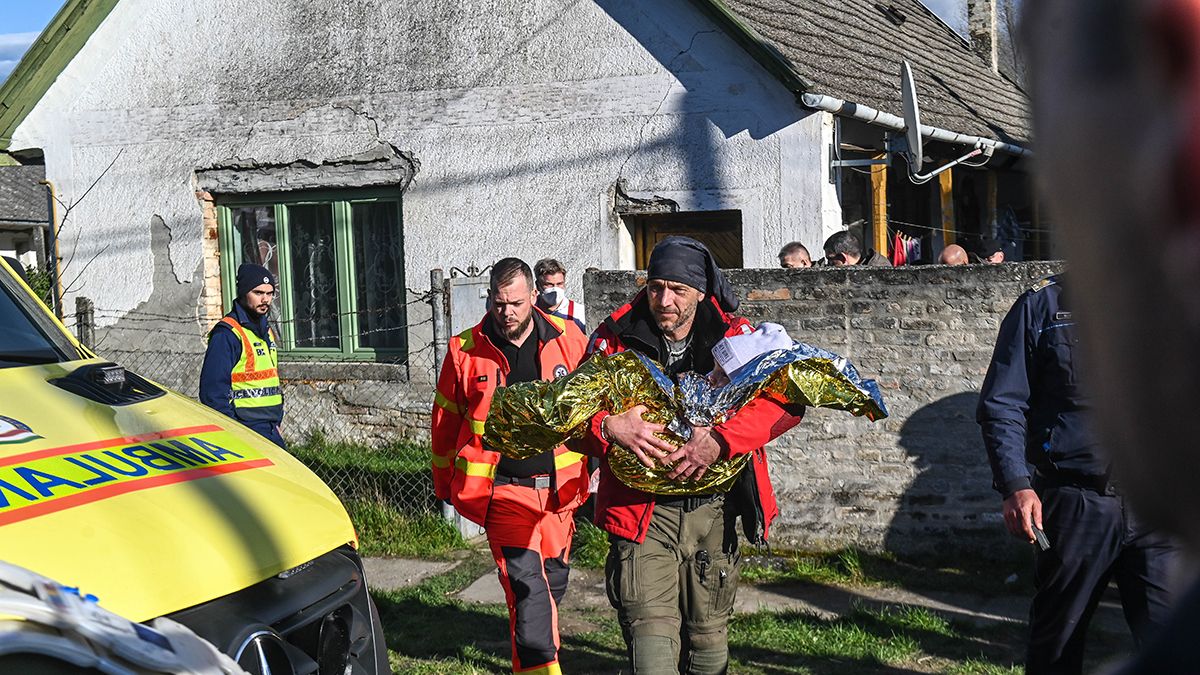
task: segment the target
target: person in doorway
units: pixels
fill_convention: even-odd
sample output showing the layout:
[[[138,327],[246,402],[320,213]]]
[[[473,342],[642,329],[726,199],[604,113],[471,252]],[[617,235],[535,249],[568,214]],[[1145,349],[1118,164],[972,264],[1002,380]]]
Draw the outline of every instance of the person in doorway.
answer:
[[[970,262],[966,251],[963,247],[956,244],[950,244],[944,248],[939,257],[939,264],[953,266],[962,265],[966,265]]]
[[[503,258],[492,267],[489,283],[489,310],[479,324],[450,339],[439,377],[432,415],[432,472],[436,497],[451,502],[462,516],[484,527],[508,604],[513,672],[559,673],[558,607],[568,586],[570,545],[574,529],[574,512],[589,494],[585,457],[562,446],[527,459],[512,460],[483,445],[482,434],[495,388],[535,380],[552,380],[574,370],[586,352],[586,339],[575,323],[547,313],[536,307],[537,295],[532,271],[521,259]]]
[[[829,266],[851,266],[856,265],[882,267],[888,267],[892,266],[885,256],[872,249],[865,249],[857,237],[849,231],[840,231],[830,236],[824,243],[825,260]]]
[[[546,313],[574,322],[581,332],[586,332],[584,309],[583,305],[567,298],[565,289],[567,269],[557,260],[550,258],[545,258],[535,263],[534,270],[538,294],[537,306]]]
[[[781,268],[787,269],[810,268],[813,264],[808,249],[801,243],[796,240],[785,245],[779,252],[778,257]]]
[[[677,449],[654,434],[663,428],[641,418],[646,406],[635,406],[619,414],[597,413],[579,447],[601,459],[595,521],[609,536],[610,548],[605,571],[609,600],[617,611],[632,672],[641,675],[686,672],[695,674],[726,673],[728,661],[727,623],[731,616],[741,567],[735,518],[741,517],[743,530],[753,545],[765,544],[771,521],[778,513],[762,446],[799,423],[804,408],[782,405],[766,397],[752,401],[723,423],[710,428],[694,428],[691,440]],[[732,314],[739,302],[708,249],[700,241],[673,235],[660,242],[650,254],[647,286],[627,304],[605,319],[590,339],[591,354],[611,354],[632,349],[664,365],[666,374],[674,379],[687,372],[708,373],[714,369],[713,347],[724,337],[752,333],[750,322]],[[626,486],[612,472],[605,455],[613,443],[630,450],[645,466],[672,466],[670,478],[700,476],[714,460],[752,453],[752,459],[728,493],[677,497],[658,496]]]
[[[236,298],[231,311],[211,329],[200,375],[199,398],[202,403],[240,422],[281,447],[287,447],[279,431],[284,412],[275,335],[268,324],[268,316],[278,287],[273,276],[266,268],[255,264],[248,263],[240,265],[236,274]]]

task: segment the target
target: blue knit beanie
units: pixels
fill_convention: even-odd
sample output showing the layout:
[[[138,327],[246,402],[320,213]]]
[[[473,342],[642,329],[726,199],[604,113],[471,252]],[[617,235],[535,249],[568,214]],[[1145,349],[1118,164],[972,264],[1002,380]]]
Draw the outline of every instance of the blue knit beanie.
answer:
[[[245,263],[239,266],[236,275],[236,292],[238,298],[244,297],[249,291],[263,284],[270,284],[273,288],[277,288],[277,283],[270,271],[263,266],[251,263]]]

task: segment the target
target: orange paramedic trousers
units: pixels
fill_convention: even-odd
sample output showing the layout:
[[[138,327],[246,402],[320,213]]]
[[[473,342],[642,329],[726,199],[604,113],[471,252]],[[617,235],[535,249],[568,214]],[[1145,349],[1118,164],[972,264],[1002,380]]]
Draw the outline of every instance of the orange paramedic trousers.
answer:
[[[558,655],[559,641],[557,608],[567,588],[569,571],[568,558],[574,528],[573,511],[551,512],[552,491],[548,488],[539,489],[513,485],[496,485],[485,521],[487,538],[497,566],[500,583],[504,589],[509,611],[514,673],[559,675]]]

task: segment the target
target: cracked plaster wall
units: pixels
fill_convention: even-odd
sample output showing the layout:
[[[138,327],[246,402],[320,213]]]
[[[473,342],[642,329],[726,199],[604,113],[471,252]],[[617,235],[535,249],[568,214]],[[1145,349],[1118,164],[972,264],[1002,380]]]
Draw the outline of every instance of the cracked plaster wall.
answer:
[[[236,161],[283,165],[298,161],[320,163],[390,145],[414,157],[420,166],[403,203],[407,287],[425,289],[430,268],[482,266],[503,255],[558,257],[571,269],[620,267],[621,224],[611,213],[612,186],[619,179],[636,194],[704,193],[708,204],[754,203],[754,217],[745,221],[746,266],[772,266],[779,245],[796,238],[816,248],[841,222],[835,194],[826,180],[830,117],[801,111],[789,93],[686,0],[645,3],[611,0],[351,0],[337,3],[308,0],[122,0],[16,131],[12,148],[42,148],[49,177],[70,209],[62,224],[68,298],[79,293],[95,300],[100,330],[145,307],[188,321],[201,348],[206,329],[203,262],[216,249],[206,244],[195,171]],[[582,297],[581,273],[569,276],[571,294]],[[410,320],[426,319],[429,311],[414,305]],[[155,273],[165,259],[171,274]]]

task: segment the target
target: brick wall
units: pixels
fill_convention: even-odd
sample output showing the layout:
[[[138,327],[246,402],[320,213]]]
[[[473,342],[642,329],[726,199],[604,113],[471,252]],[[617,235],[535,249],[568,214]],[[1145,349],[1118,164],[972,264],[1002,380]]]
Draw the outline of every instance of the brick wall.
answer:
[[[990,474],[974,414],[979,387],[986,372],[998,327],[1015,298],[1037,280],[1061,269],[1061,263],[1014,263],[989,266],[730,271],[730,279],[744,303],[739,312],[756,323],[767,320],[785,325],[792,337],[849,357],[864,376],[877,379],[892,417],[875,423],[834,411],[811,410],[801,425],[778,440],[770,451],[772,474],[782,512],[772,539],[776,544],[809,548],[831,548],[849,545],[907,553],[977,549],[1003,539],[998,497],[990,488]],[[595,272],[585,279],[585,304],[591,327],[630,297],[644,279],[632,272]]]

